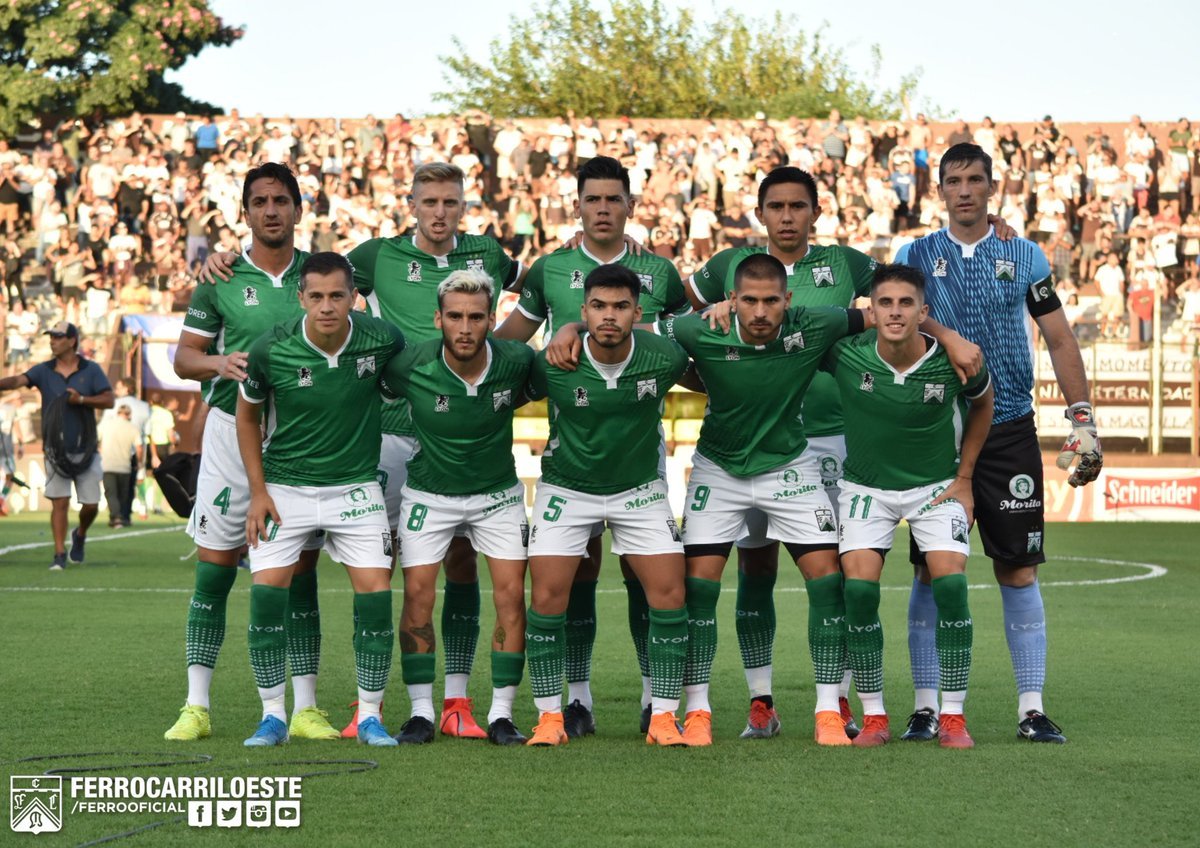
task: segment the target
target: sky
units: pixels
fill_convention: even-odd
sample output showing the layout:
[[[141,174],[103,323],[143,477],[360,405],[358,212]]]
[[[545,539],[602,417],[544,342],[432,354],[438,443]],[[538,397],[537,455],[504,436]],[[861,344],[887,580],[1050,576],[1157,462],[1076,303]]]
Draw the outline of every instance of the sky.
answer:
[[[996,2],[900,4],[890,0],[862,0],[838,3],[720,2],[663,0],[670,6],[690,6],[702,22],[735,5],[748,16],[766,18],[778,10],[796,14],[807,31],[827,23],[824,37],[844,48],[853,66],[869,71],[870,45],[879,44],[884,60],[879,81],[888,88],[917,67],[923,70],[914,106],[918,109],[940,108],[947,118],[962,117],[975,123],[986,114],[998,121],[1036,120],[1049,112],[1058,121],[1125,121],[1135,112],[1150,122],[1200,116],[1195,60],[1181,39],[1173,50],[1164,50],[1162,34],[1195,32],[1200,24],[1200,7],[1192,0],[1149,0],[1133,21],[1129,2],[1094,0],[1088,4],[1020,1]],[[230,24],[246,26],[246,35],[232,47],[207,49],[169,77],[193,97],[248,114],[349,117],[429,114],[446,110],[433,96],[447,87],[438,57],[455,49],[451,39],[457,34],[470,56],[485,61],[490,40],[507,33],[510,16],[527,14],[531,4],[522,0],[459,0],[413,3],[355,0],[210,0],[210,6]],[[860,27],[863,20],[876,22],[869,30]]]

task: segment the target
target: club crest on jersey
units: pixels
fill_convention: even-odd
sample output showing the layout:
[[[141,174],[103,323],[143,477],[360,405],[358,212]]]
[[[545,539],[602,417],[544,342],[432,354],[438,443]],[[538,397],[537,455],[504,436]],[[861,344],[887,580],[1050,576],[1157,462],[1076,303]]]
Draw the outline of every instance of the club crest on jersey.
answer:
[[[574,389],[574,398],[576,407],[589,407],[589,402],[588,393],[586,387],[579,386]]]
[[[584,275],[582,271],[578,269],[572,270],[570,286],[571,289],[582,289],[584,286]]]
[[[804,349],[805,344],[802,332],[798,331],[783,338],[785,352],[791,352]]]
[[[506,406],[511,407],[512,403],[511,390],[506,390],[494,392],[492,396],[494,412],[498,412],[501,408]]]
[[[422,281],[421,265],[420,265],[419,261],[414,260],[409,263],[408,268],[407,281],[412,282],[418,282]]]
[[[654,286],[654,279],[652,274],[637,274],[639,280],[641,284],[642,290],[648,294],[652,294]]]
[[[302,367],[298,369],[298,387],[311,387],[313,384],[313,373],[311,369],[307,367]]]
[[[862,381],[859,387],[861,391],[869,392],[873,392],[874,386],[874,377],[873,372],[862,372]]]
[[[440,413],[449,412],[449,396],[440,394],[435,397],[435,412]]]
[[[932,403],[944,403],[945,395],[945,384],[924,383],[923,402],[927,404]]]
[[[736,348],[727,346],[725,349],[725,361],[740,361],[740,351]]]
[[[372,375],[376,372],[375,356],[373,355],[363,357],[359,357],[356,362],[357,375],[360,379],[369,374]]]
[[[1016,269],[1014,260],[1001,259],[997,259],[995,265],[995,279],[1002,281],[1014,281],[1016,277]]]
[[[967,545],[967,535],[968,531],[966,523],[963,519],[954,516],[951,520],[951,533],[953,540]]]
[[[467,259],[465,265],[467,270],[484,271],[484,262],[482,258],[470,258],[472,259]]]
[[[657,398],[657,384],[655,379],[648,379],[646,380],[639,380],[636,387],[637,391],[636,399],[640,401],[643,397],[649,396]]]
[[[259,301],[257,291],[253,286],[247,286],[243,289],[244,301],[244,306],[259,306]]]
[[[937,257],[934,263],[934,267],[932,271],[932,276],[937,277],[946,277],[948,272],[948,262],[946,258],[942,257]]]
[[[834,275],[831,266],[825,265],[812,268],[812,273],[814,284],[817,288],[824,287],[831,287],[835,285]]]
[[[834,532],[836,529],[833,513],[831,509],[819,508],[814,511],[819,531],[824,532]]]

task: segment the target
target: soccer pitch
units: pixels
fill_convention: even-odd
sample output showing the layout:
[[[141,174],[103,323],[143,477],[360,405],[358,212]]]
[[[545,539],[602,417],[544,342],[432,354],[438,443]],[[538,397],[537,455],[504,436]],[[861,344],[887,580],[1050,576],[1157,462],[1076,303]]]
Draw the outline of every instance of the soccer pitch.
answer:
[[[661,848],[678,845],[1087,846],[1195,845],[1190,809],[1200,790],[1200,748],[1188,729],[1199,684],[1192,647],[1200,631],[1200,579],[1194,526],[1158,524],[1064,524],[1046,530],[1050,561],[1041,571],[1050,640],[1046,709],[1071,740],[1063,747],[1017,741],[1015,691],[990,563],[977,553],[968,564],[976,646],[966,718],[978,747],[965,752],[896,741],[880,749],[820,749],[812,742],[812,675],[806,640],[806,601],[796,568],[782,567],[777,593],[776,698],[784,733],[771,741],[739,741],[748,704],[733,624],[734,569],[727,569],[719,610],[720,644],[713,675],[714,745],[707,749],[648,749],[638,731],[640,681],[626,622],[625,597],[615,560],[605,564],[598,595],[599,631],[592,675],[598,734],[557,749],[500,749],[482,742],[444,739],[428,746],[370,749],[349,742],[296,742],[282,748],[249,751],[241,746],[261,714],[246,654],[249,572],[241,572],[229,603],[227,636],[213,683],[213,738],[189,745],[162,741],[186,694],[182,639],[195,562],[181,521],[159,518],[120,532],[94,527],[84,564],[51,574],[48,519],[40,515],[0,519],[0,759],[8,776],[71,768],[70,774],[149,776],[323,775],[304,777],[299,837],[313,845],[603,845]],[[72,814],[68,797],[61,832],[34,836],[0,827],[0,845],[80,845],[146,827],[116,845],[193,845],[217,837],[230,844],[287,838],[287,829],[198,829],[163,813]],[[347,721],[354,690],[349,583],[341,568],[323,558],[320,579],[324,641],[319,700],[338,728]],[[912,708],[906,644],[907,539],[900,538],[884,572],[885,692],[895,740]],[[470,687],[481,717],[489,698],[489,595],[485,594],[481,643]],[[384,709],[384,722],[394,733],[408,715],[397,651]],[[516,722],[527,731],[536,718],[526,683],[517,699]],[[212,760],[163,765],[196,754]]]

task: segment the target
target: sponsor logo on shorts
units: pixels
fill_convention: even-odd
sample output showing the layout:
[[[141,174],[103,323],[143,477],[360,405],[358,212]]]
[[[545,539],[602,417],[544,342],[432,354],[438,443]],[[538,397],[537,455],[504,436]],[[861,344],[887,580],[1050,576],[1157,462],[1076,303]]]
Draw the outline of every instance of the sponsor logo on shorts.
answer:
[[[371,502],[371,495],[364,487],[358,486],[349,490],[343,494],[343,498],[346,503],[352,506],[357,506],[364,505]]]
[[[869,392],[873,392],[874,388],[874,377],[873,373],[867,371],[862,373],[862,380],[859,387],[861,391]]]
[[[819,457],[820,474],[823,481],[829,486],[831,481],[834,486],[842,475],[841,463],[839,457],[833,454],[824,454]]]
[[[833,532],[837,529],[834,519],[834,515],[831,509],[823,508],[819,508],[814,511],[819,531],[824,532]]]
[[[418,282],[422,281],[422,269],[419,261],[414,260],[409,263],[408,268],[407,281],[412,282]]]
[[[356,362],[357,377],[360,379],[368,375],[374,375],[376,372],[376,364],[374,355],[371,355],[363,357],[359,357]]]
[[[525,497],[521,491],[511,495],[506,492],[498,492],[489,494],[489,497],[493,502],[485,506],[482,513],[485,517],[500,510],[510,507],[522,504]]]
[[[206,515],[201,515],[198,524],[198,532],[203,535],[207,535],[208,525],[208,520]]]
[[[1016,273],[1015,261],[1004,259],[997,259],[995,263],[995,279],[1003,281],[1015,281]]]
[[[1002,499],[999,504],[999,510],[1007,512],[1024,512],[1042,508],[1043,502],[1038,499],[1019,500],[1011,499]]]
[[[532,544],[536,541],[537,531],[537,524],[529,526],[528,544]]]
[[[500,391],[494,392],[492,396],[493,406],[494,412],[498,412],[502,407],[512,407],[512,401],[511,390],[508,389]]]
[[[1029,499],[1034,494],[1034,480],[1029,474],[1018,474],[1011,478],[1009,484],[1009,490],[1014,498],[1021,500]]]
[[[935,260],[932,276],[937,277],[946,277],[948,270],[948,260],[944,257],[937,257]]]
[[[945,397],[945,384],[924,383],[923,402],[927,404],[934,403],[944,403]]]
[[[311,369],[307,367],[302,367],[298,369],[298,387],[309,387],[313,386],[313,373]]]
[[[640,400],[647,396],[657,398],[657,384],[655,379],[648,379],[646,380],[639,380],[636,387],[637,391],[636,400]]]
[[[450,411],[450,399],[448,395],[438,394],[435,398],[435,413],[445,413]]]
[[[576,407],[588,407],[589,405],[588,393],[586,387],[579,386],[574,388],[574,401]]]
[[[661,502],[666,500],[666,495],[661,491],[652,491],[645,494],[637,494],[625,502],[624,507],[625,511],[638,510],[643,509],[655,503]]]
[[[773,500],[781,500],[799,497],[817,490],[817,485],[805,484],[802,474],[794,468],[786,468],[778,473],[777,480],[782,487],[771,494]]]
[[[815,287],[821,288],[824,287],[831,287],[835,285],[834,275],[831,266],[825,265],[812,268],[812,274]]]
[[[582,289],[584,286],[584,275],[582,271],[578,269],[572,271],[570,286],[571,289]]]
[[[803,350],[805,346],[804,338],[802,332],[798,331],[785,337],[783,339],[785,352],[793,352],[799,350]]]
[[[666,523],[667,527],[673,541],[676,542],[681,542],[682,538],[682,534],[680,529],[673,518],[667,518]]]
[[[339,521],[355,521],[365,517],[374,513],[382,512],[386,512],[386,507],[381,504],[373,503],[369,505],[361,507],[352,507],[341,512],[339,515]]]
[[[1032,531],[1027,534],[1027,552],[1032,553],[1041,552],[1043,535],[1042,531]]]

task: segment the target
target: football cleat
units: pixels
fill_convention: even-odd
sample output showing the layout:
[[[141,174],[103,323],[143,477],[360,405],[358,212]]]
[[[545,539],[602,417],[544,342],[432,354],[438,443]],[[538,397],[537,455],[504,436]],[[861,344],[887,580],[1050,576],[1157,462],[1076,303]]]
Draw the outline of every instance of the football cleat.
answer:
[[[328,713],[314,706],[301,709],[293,714],[289,727],[289,736],[302,739],[321,740],[340,740],[341,734],[328,722]]]
[[[186,704],[180,711],[180,716],[174,724],[164,735],[164,739],[171,741],[193,741],[209,737],[211,733],[210,715],[208,708]]]
[[[646,704],[641,711],[640,720],[640,731],[644,734],[649,732],[652,715],[652,709],[650,704]]]
[[[472,714],[473,704],[472,700],[468,698],[449,698],[444,700],[443,709],[439,723],[441,734],[448,736],[472,739],[488,739],[487,733],[477,723]]]
[[[487,740],[494,744],[503,746],[518,745],[524,745],[528,739],[518,730],[511,719],[506,717],[501,717],[490,723],[487,732]]]
[[[857,747],[875,747],[884,745],[891,739],[888,724],[888,717],[884,715],[865,715],[863,727],[852,740],[852,744]]]
[[[281,745],[288,742],[288,728],[284,722],[273,716],[263,718],[254,734],[243,742],[245,747],[268,747]]]
[[[814,738],[817,744],[824,746],[848,746],[852,744],[845,731],[845,726],[840,711],[824,710],[815,713],[815,721]]]
[[[656,745],[662,747],[688,747],[688,742],[680,732],[674,713],[668,712],[652,716],[650,728],[646,737],[647,745]]]
[[[67,557],[65,552],[63,553],[56,553],[53,558],[51,566],[49,568],[50,571],[62,571],[66,569],[67,565]]]
[[[1043,713],[1031,709],[1019,724],[1018,737],[1029,741],[1061,744],[1067,741],[1061,729]]]
[[[71,544],[69,552],[69,557],[72,562],[81,564],[84,560],[84,549],[86,540],[85,537],[79,534],[78,527],[71,532]]]
[[[693,710],[685,714],[683,738],[688,747],[702,747],[712,745],[712,712],[707,710]]]
[[[394,738],[400,744],[422,744],[433,743],[435,734],[433,722],[421,716],[414,716],[402,725],[399,733]]]
[[[840,713],[844,722],[844,727],[847,737],[853,740],[859,733],[860,729],[856,722],[850,706],[848,698],[840,697],[839,702]]]
[[[529,746],[548,747],[568,744],[569,737],[564,727],[564,713],[542,713],[539,718],[539,723],[535,726],[532,736],[524,743]]]
[[[941,748],[966,749],[973,748],[975,743],[966,728],[964,715],[958,714],[944,714],[940,716],[938,734]]]
[[[931,708],[922,708],[911,714],[907,721],[907,728],[900,738],[904,741],[927,741],[937,738],[939,730],[939,718]]]
[[[595,733],[595,721],[591,710],[583,705],[577,698],[569,704],[562,713],[564,729],[569,738],[577,738]]]
[[[776,711],[773,707],[768,707],[764,701],[757,699],[752,699],[747,725],[740,735],[741,739],[758,739],[774,737],[780,733],[781,724]]]
[[[389,734],[377,717],[369,716],[358,723],[357,738],[360,744],[385,747],[396,746],[400,743]]]
[[[357,738],[358,713],[358,700],[350,702],[348,706],[354,709],[353,715],[350,721],[340,734],[342,738],[349,739],[353,739]],[[382,718],[383,704],[381,701],[380,706],[380,714]]]

